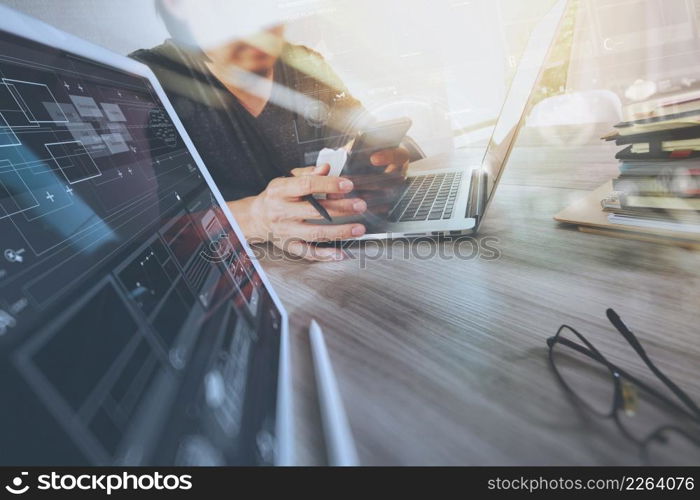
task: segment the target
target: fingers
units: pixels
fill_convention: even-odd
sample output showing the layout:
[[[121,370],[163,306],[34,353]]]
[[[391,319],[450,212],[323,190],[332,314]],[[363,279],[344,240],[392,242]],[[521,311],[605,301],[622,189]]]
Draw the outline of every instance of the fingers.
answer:
[[[348,179],[340,177],[330,177],[322,175],[302,175],[289,178],[278,178],[273,180],[268,186],[267,190],[272,197],[291,198],[296,198],[315,193],[347,193],[353,190],[353,183]]]
[[[349,198],[347,199],[338,199],[321,201],[321,203],[326,209],[332,217],[338,217],[361,214],[365,212],[367,208],[367,203],[363,200],[359,198]]]
[[[364,213],[367,209],[367,203],[363,200],[359,198],[346,198],[348,199],[318,200],[321,204],[328,212],[331,217],[339,217],[357,215]],[[317,219],[321,216],[314,206],[304,200],[300,202],[291,202],[287,203],[284,209],[286,218],[299,220],[312,219]]]
[[[301,241],[290,241],[283,249],[293,255],[303,258],[310,261],[337,261],[342,260],[346,257],[344,253],[341,249],[325,247],[320,247]]]
[[[385,168],[384,172],[385,174],[389,174],[396,173],[401,171],[401,167],[392,163],[393,164],[391,164]]]
[[[360,224],[328,225],[296,223],[292,225],[289,229],[290,234],[293,234],[308,242],[317,242],[336,241],[355,238],[359,237],[365,234],[366,230],[365,226]]]
[[[400,147],[393,149],[389,149],[376,152],[370,156],[370,161],[375,166],[383,166],[392,164],[397,165],[402,165],[408,162],[409,158],[408,151]]]
[[[404,178],[406,177],[408,169],[409,163],[407,162],[401,165],[399,164],[391,164],[386,167],[384,171],[385,174],[396,174]]]
[[[305,175],[328,175],[330,168],[330,164],[324,164],[320,166],[312,166],[292,169],[290,172],[293,176],[297,177]]]

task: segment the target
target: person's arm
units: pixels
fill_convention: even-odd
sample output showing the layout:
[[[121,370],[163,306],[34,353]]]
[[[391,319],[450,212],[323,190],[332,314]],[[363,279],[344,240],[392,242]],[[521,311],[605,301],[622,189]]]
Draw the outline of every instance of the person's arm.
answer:
[[[251,243],[263,242],[266,241],[263,227],[257,220],[253,212],[253,208],[257,195],[244,198],[233,201],[227,202],[229,208],[234,215],[236,221],[243,232],[247,240]]]
[[[313,206],[301,198],[307,194],[322,193],[338,196],[348,194],[355,188],[351,180],[340,177],[328,177],[329,166],[311,167],[296,169],[292,172],[296,177],[284,177],[273,179],[264,191],[258,195],[229,202],[228,205],[249,243],[270,242],[289,253],[310,260],[341,260],[344,256],[341,249],[315,246],[314,242],[338,241],[362,236],[366,230],[364,225],[356,223],[332,225],[307,223],[306,220],[320,218],[319,214]],[[359,198],[339,198],[319,201],[333,218],[361,214],[367,209],[367,204]]]

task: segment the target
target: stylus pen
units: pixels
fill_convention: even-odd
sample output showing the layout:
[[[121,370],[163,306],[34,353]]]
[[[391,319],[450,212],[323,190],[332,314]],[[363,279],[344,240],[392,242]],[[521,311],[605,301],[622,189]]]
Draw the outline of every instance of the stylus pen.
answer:
[[[327,350],[322,331],[316,321],[312,319],[309,329],[309,334],[319,401],[329,464],[333,466],[354,466],[359,465],[357,452],[345,409],[338,388],[336,379]]]
[[[302,197],[302,199],[309,202],[319,213],[325,220],[329,222],[333,222],[331,217],[326,209],[321,204],[313,195],[306,195]]]
[[[332,218],[327,211],[315,197],[311,194],[302,197],[302,199],[309,202],[327,222],[332,222]],[[294,177],[294,174],[285,174],[285,177]]]

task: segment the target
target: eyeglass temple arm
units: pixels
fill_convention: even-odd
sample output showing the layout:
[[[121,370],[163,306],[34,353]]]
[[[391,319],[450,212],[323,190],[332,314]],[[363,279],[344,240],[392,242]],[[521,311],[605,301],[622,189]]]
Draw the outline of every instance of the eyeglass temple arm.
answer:
[[[613,309],[610,308],[605,311],[607,316],[610,321],[625,339],[638,354],[653,373],[694,413],[696,418],[700,418],[700,409],[690,397],[679,387],[659,369],[655,365],[648,356],[641,344],[636,337],[627,327],[621,319]]]
[[[592,351],[576,343],[564,338],[559,338],[556,341],[607,366],[612,370],[617,372],[623,377],[670,406],[676,409],[690,418],[696,419],[697,417],[676,402],[671,400],[667,397],[642,381],[616,366],[606,360],[601,354],[596,351]],[[551,337],[547,341],[550,346],[554,343],[555,337]]]

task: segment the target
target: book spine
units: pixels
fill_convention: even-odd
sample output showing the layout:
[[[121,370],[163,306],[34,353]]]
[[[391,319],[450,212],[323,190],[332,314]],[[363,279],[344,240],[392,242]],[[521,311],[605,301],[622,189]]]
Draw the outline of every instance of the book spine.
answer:
[[[685,102],[680,102],[658,105],[661,103],[645,103],[627,106],[623,111],[626,122],[640,122],[644,120],[655,119],[672,116],[682,116],[689,113],[697,113],[699,105],[697,99],[692,99]]]
[[[678,175],[622,175],[616,179],[613,179],[613,190],[622,192],[628,194],[644,196],[663,196],[686,197],[695,197],[700,195],[700,176],[684,174]]]
[[[637,134],[623,135],[616,137],[615,141],[617,145],[621,145],[657,141],[663,141],[686,140],[700,138],[700,126],[690,126],[688,127],[647,132]]]
[[[621,198],[621,209],[640,209],[661,210],[681,212],[692,212],[700,210],[700,199],[696,198],[684,198],[666,197],[648,196],[626,195]]]
[[[644,176],[655,177],[661,175],[685,175],[696,176],[700,175],[700,169],[688,166],[689,162],[671,161],[660,161],[650,162],[645,161],[641,162],[627,161],[620,162],[619,171],[626,176]]]
[[[686,150],[682,150],[669,152],[665,151],[658,153],[636,153],[632,152],[632,146],[628,146],[628,147],[618,152],[615,156],[616,159],[623,161],[627,160],[636,161],[649,161],[662,160],[685,159],[700,157],[700,151]]]

